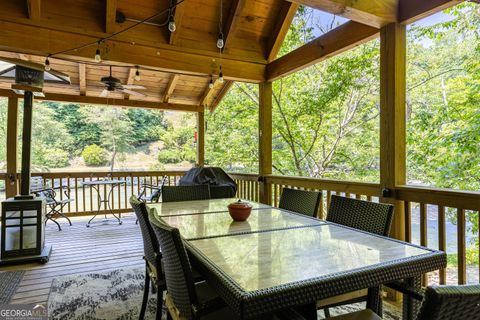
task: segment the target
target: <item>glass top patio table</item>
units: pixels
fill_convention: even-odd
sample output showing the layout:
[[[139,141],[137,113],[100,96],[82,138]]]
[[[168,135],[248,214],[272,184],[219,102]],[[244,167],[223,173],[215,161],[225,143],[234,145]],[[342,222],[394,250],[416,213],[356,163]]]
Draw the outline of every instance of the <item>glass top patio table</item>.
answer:
[[[173,227],[178,228],[183,238],[188,240],[193,239],[223,236],[235,234],[247,233],[290,228],[298,228],[322,224],[325,222],[314,218],[274,208],[262,208],[252,211],[250,216],[247,221],[233,221],[227,211],[204,214],[173,216],[159,216],[165,223]]]
[[[189,201],[149,203],[147,205],[148,210],[155,210],[157,214],[161,216],[186,215],[206,213],[224,212],[228,211],[227,205],[238,200],[238,198],[225,198],[223,199],[217,199],[201,200]],[[254,202],[250,202],[252,205],[254,210],[261,208],[270,208],[270,206],[263,204]]]
[[[202,274],[236,313],[246,319],[259,317],[263,314],[295,306],[312,304],[322,299],[361,289],[374,287],[397,280],[417,278],[425,273],[446,267],[446,256],[444,252],[429,249],[388,238],[326,222],[313,226],[224,236],[185,241],[186,245],[196,269]]]

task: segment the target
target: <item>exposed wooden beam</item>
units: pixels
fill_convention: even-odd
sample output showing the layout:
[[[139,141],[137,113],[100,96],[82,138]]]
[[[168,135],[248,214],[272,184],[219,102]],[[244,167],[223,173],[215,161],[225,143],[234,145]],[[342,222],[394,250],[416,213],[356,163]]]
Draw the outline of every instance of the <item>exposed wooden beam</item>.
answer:
[[[357,22],[379,28],[389,23],[396,22],[397,20],[397,12],[398,0],[327,0],[294,0],[293,2],[341,16]],[[425,0],[418,0],[423,2]]]
[[[105,0],[105,29],[106,33],[113,33],[116,31],[115,28],[116,18],[117,4],[117,0]]]
[[[409,0],[399,0],[398,19],[400,23],[407,24],[412,23],[418,20],[442,10],[443,10],[461,3],[464,1],[460,0],[431,0],[427,1]]]
[[[226,84],[222,87],[220,91],[216,96],[214,100],[208,106],[210,112],[214,112],[220,102],[226,94],[227,94],[231,87],[234,83],[233,81],[226,81]]]
[[[119,40],[109,40],[104,44],[109,48],[116,48],[104,54],[104,60],[133,65],[141,65],[153,67],[161,71],[184,73],[199,75],[207,75],[211,74],[212,59],[218,58],[216,54],[208,55],[198,52],[185,51],[181,48],[170,46],[166,49],[137,43],[126,42]],[[61,31],[44,29],[40,27],[0,21],[0,50],[34,54],[45,56],[50,53],[63,50],[70,47],[74,44],[93,43],[99,38]],[[222,66],[225,79],[253,82],[262,81],[265,77],[265,65],[261,63],[254,63],[230,59],[224,54]],[[63,54],[58,56],[77,60],[92,61],[95,54],[96,45]]]
[[[194,105],[178,104],[158,102],[134,100],[117,99],[88,96],[82,96],[61,94],[49,93],[44,93],[45,97],[35,97],[35,100],[55,101],[62,102],[68,102],[84,104],[92,104],[128,107],[132,107],[153,109],[174,111],[197,112],[204,110],[200,106]],[[12,90],[4,89],[0,89],[0,96],[6,97],[23,98],[23,96],[15,94]]]
[[[132,85],[134,83],[135,75],[137,69],[135,68],[130,68],[126,84],[128,85]],[[127,101],[130,97],[131,96],[127,93],[124,93],[124,99],[127,99]]]
[[[167,104],[172,95],[175,89],[175,87],[179,79],[180,75],[176,74],[173,74],[171,77],[169,82],[165,90],[165,91],[163,98],[163,102]]]
[[[170,33],[170,37],[169,42],[170,45],[176,45],[178,41],[179,29],[181,26],[186,4],[182,3],[175,7],[174,18],[175,23],[176,27],[176,31]]]
[[[238,29],[240,24],[241,15],[245,6],[246,0],[233,0],[231,6],[230,13],[224,26],[224,51],[228,53],[228,48],[230,45],[234,36]]]
[[[284,1],[280,12],[278,20],[267,47],[267,61],[271,61],[275,59],[279,51],[287,33],[296,13],[299,6],[298,4],[286,1]]]
[[[375,28],[355,22],[349,21],[312,41],[280,58],[273,61],[267,66],[267,77],[269,81],[277,79],[312,65],[337,54],[345,51],[357,45],[368,41],[378,36],[379,30]]]
[[[33,20],[37,20],[40,19],[41,15],[41,0],[27,0],[27,3],[28,17]]]
[[[158,30],[147,30],[138,32],[134,29],[130,31],[114,37],[115,42],[116,41],[143,46],[152,47],[160,49],[165,49],[185,53],[190,53],[198,55],[207,56],[214,58],[220,58],[220,54],[217,49],[209,50],[196,48],[192,48],[173,46],[165,42],[163,38],[158,36]],[[6,10],[0,5],[0,21],[11,22],[17,24],[36,27],[37,32],[47,33],[51,30],[56,31],[60,31],[75,35],[82,35],[91,37],[96,40],[112,35],[107,33],[84,28],[66,25],[61,25],[49,19],[34,20],[27,18],[20,17],[13,12]],[[266,60],[263,56],[261,58],[256,55],[250,55],[232,53],[221,55],[225,59],[264,64],[266,64]],[[159,27],[146,25],[145,28],[157,28]]]
[[[80,63],[78,64],[79,80],[79,85],[80,95],[85,96],[86,94],[87,89],[86,76],[86,66],[84,63]]]
[[[211,100],[214,98],[213,95],[214,93],[219,91],[224,84],[219,81],[216,79],[213,84],[213,86],[211,89],[208,83],[200,100],[200,106],[207,106],[209,105]]]

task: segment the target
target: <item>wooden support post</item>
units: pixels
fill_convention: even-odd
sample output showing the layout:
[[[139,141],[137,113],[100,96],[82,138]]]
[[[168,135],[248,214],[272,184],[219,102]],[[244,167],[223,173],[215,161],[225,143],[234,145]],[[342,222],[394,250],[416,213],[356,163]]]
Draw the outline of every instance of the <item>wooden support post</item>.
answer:
[[[204,112],[202,111],[197,113],[197,158],[196,160],[197,166],[204,166],[205,154],[205,123]]]
[[[17,134],[18,112],[18,98],[14,97],[9,97],[8,100],[7,132],[6,157],[7,177],[5,182],[6,194],[6,198],[11,198],[18,194],[18,186],[16,177],[17,169]]]
[[[404,202],[395,200],[395,186],[406,184],[406,64],[406,26],[396,23],[391,23],[381,29],[380,72],[380,184],[383,189],[390,189],[390,194],[380,200],[395,204],[395,211],[393,224],[390,236],[401,240],[405,239],[405,227]]]
[[[272,174],[272,82],[263,82],[259,84],[259,176],[262,177]],[[267,204],[271,204],[272,200],[271,191],[271,186],[263,181],[260,181],[260,202]]]
[[[403,201],[396,200],[395,187],[406,183],[406,56],[406,27],[397,23],[391,23],[382,28],[380,34],[381,40],[380,47],[380,184],[382,192],[381,202],[391,203],[395,205],[395,211],[390,236],[401,240],[405,240],[405,205]],[[398,300],[400,296],[397,292],[386,291],[388,298],[392,300]]]

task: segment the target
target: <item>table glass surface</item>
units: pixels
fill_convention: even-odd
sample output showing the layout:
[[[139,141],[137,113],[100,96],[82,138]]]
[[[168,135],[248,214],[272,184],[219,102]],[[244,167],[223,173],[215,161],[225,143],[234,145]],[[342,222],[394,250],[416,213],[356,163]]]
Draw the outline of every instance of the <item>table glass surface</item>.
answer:
[[[222,199],[199,200],[193,201],[167,202],[151,203],[147,204],[148,211],[154,209],[158,215],[162,216],[181,215],[218,212],[224,212],[228,211],[227,205],[233,202],[238,201],[238,198],[226,198]],[[270,208],[270,206],[263,204],[254,202],[250,202],[252,205],[254,210],[261,208]]]
[[[245,291],[252,291],[309,279],[336,273],[374,265],[399,259],[431,253],[430,251],[402,243],[382,238],[327,223],[319,226],[259,233],[254,233],[187,241],[189,245],[198,251],[224,272]]]
[[[251,214],[247,221],[239,222],[233,221],[228,212],[219,212],[207,214],[186,215],[178,216],[164,216],[160,218],[167,224],[179,229],[181,235],[186,239],[195,239],[208,237],[229,235],[250,232],[257,232],[263,230],[272,230],[286,228],[307,226],[323,224],[325,222],[313,218],[292,213],[274,208],[260,208],[256,210],[252,210]]]

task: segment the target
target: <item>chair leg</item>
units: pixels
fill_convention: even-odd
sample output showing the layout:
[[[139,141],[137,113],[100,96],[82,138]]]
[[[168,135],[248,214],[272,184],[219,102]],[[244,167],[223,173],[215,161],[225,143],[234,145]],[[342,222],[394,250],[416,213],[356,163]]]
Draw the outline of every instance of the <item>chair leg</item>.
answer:
[[[48,220],[49,220],[55,223],[58,227],[59,231],[61,231],[61,227],[59,223],[55,220],[54,220],[50,214],[47,214],[46,217],[45,222],[45,226]]]
[[[324,308],[323,311],[324,309],[325,318],[327,318],[331,317],[329,310],[329,308]]]
[[[382,301],[380,295],[381,288],[382,287],[378,286],[376,287],[368,288],[367,307],[367,308],[371,310],[381,317],[382,317],[382,311],[383,313],[382,306]]]
[[[52,210],[55,214],[59,215],[59,216],[64,218],[67,219],[71,227],[72,225],[71,220],[61,211],[66,204],[64,204],[64,206],[63,204],[59,210],[53,209]]]
[[[139,320],[143,320],[145,316],[146,307],[147,307],[149,293],[150,277],[148,271],[148,270],[146,267],[145,278],[144,291],[143,296],[141,309],[140,311]]]
[[[156,314],[156,320],[160,320],[162,319],[163,309],[163,290],[160,290],[160,288],[157,288],[157,295]]]

